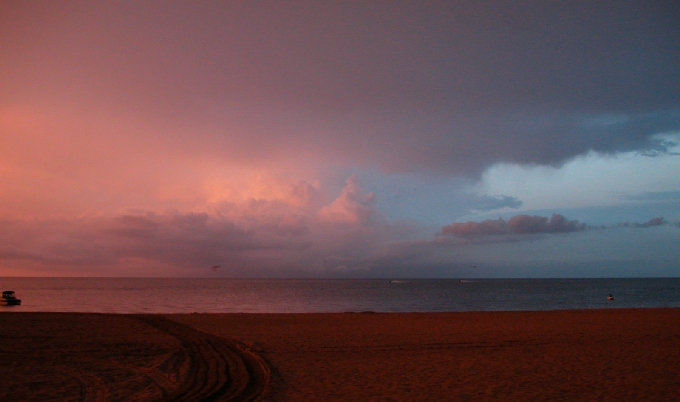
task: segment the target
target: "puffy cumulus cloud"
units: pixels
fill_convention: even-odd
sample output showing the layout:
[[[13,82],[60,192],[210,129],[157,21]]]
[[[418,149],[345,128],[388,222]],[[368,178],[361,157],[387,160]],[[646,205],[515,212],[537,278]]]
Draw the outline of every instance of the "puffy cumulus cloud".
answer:
[[[236,194],[232,194],[233,190],[216,194],[212,191],[205,210],[219,217],[230,221],[237,222],[245,227],[281,234],[298,235],[309,233],[309,223],[314,220],[326,197],[317,187],[305,181],[300,181],[296,183],[288,183],[278,180],[267,178],[254,186],[260,190],[263,183],[267,183],[267,191],[253,190],[240,191]]]
[[[221,265],[220,274],[239,276],[280,276],[303,274],[315,275],[367,269],[378,251],[415,229],[386,222],[374,206],[374,195],[363,190],[353,175],[339,196],[327,205],[318,208],[309,193],[313,187],[303,183],[290,185],[290,194],[282,194],[280,198],[245,200],[239,203],[229,202],[215,203],[213,212],[135,212],[111,216],[42,220],[6,219],[0,223],[0,267],[5,270],[19,266],[38,272],[53,274],[122,275],[204,275],[209,267]]]
[[[512,234],[519,235],[549,233],[566,233],[585,230],[586,225],[575,220],[569,220],[562,215],[558,214],[553,214],[550,218],[541,216],[518,215],[506,220],[500,218],[497,220],[486,220],[479,222],[472,221],[447,225],[442,228],[439,234],[467,238],[494,235],[496,236]]]
[[[347,222],[351,224],[366,225],[378,212],[375,205],[375,195],[373,192],[365,193],[359,184],[356,174],[347,179],[345,188],[343,190],[341,195],[331,204],[322,208],[319,212],[319,218],[324,221],[333,222]]]

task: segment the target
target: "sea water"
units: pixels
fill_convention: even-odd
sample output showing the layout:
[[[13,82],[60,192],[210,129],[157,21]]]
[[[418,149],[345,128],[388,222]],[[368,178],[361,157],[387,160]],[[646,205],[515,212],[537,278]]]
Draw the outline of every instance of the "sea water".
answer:
[[[487,311],[629,308],[680,307],[680,278],[600,279],[488,279],[468,280],[446,279],[237,279],[163,278],[0,278],[1,290],[14,290],[22,301],[21,306],[1,307],[0,312],[91,312],[114,313],[278,313],[345,312],[418,312]],[[609,293],[615,297],[613,301],[606,300]]]

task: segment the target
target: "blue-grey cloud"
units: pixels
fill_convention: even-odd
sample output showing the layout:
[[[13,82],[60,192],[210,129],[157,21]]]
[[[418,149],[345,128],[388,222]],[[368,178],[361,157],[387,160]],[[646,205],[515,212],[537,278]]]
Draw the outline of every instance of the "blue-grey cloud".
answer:
[[[511,208],[515,209],[520,208],[523,204],[521,200],[515,197],[507,196],[503,195],[495,196],[491,196],[486,195],[478,197],[478,205],[473,209],[476,211],[485,212],[505,208]]]
[[[660,192],[646,192],[638,194],[626,195],[621,197],[621,199],[626,201],[641,202],[680,202],[680,191],[664,191]]]
[[[680,155],[680,153],[670,150],[678,146],[678,142],[667,140],[657,139],[650,141],[650,146],[646,149],[640,150],[640,155],[648,157],[657,157],[667,155],[671,155],[676,156]]]

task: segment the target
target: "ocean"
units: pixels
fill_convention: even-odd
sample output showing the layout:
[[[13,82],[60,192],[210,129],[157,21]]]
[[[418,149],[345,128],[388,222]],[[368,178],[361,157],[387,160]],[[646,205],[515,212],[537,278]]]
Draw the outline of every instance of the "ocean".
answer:
[[[217,279],[195,278],[20,278],[0,278],[1,290],[13,290],[22,301],[21,306],[1,306],[0,312],[89,312],[112,313],[272,313],[361,312],[420,312],[495,311],[675,307],[680,307],[680,278],[600,279],[411,279],[394,280],[380,279]],[[609,293],[615,297],[613,301],[606,300]]]

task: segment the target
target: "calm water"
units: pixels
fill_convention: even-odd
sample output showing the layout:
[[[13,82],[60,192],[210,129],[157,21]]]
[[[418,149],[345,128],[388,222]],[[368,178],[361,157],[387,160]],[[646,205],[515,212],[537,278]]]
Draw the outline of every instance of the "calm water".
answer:
[[[2,290],[14,290],[22,301],[22,306],[1,307],[0,312],[37,312],[178,313],[203,312],[215,313],[352,312],[368,311],[383,312],[414,312],[508,310],[534,310],[619,308],[680,307],[680,278],[646,279],[494,279],[462,281],[450,279],[389,281],[382,279],[331,279],[327,280],[293,279],[204,279],[106,278],[0,278]],[[607,294],[614,294],[615,301],[606,301]]]

